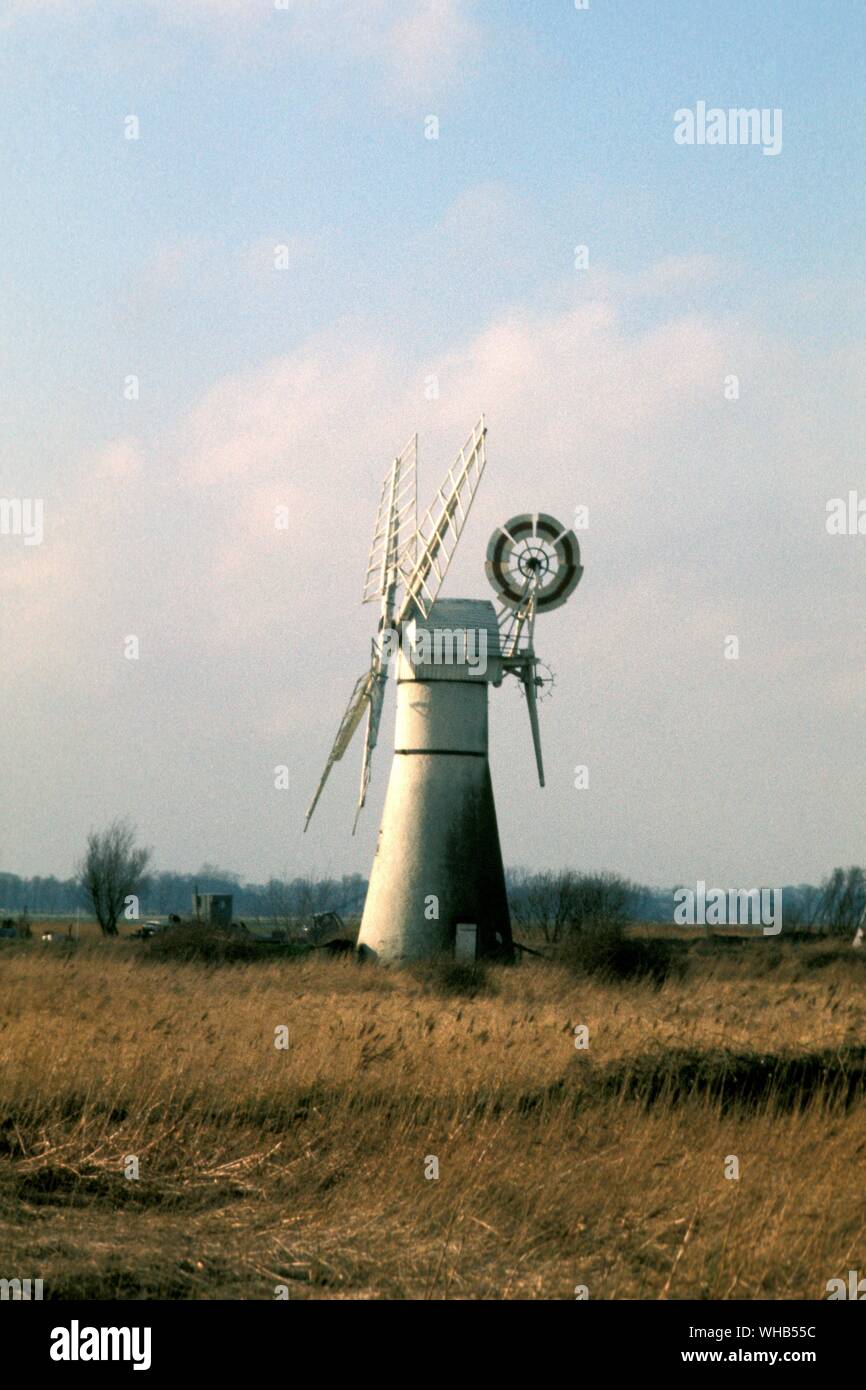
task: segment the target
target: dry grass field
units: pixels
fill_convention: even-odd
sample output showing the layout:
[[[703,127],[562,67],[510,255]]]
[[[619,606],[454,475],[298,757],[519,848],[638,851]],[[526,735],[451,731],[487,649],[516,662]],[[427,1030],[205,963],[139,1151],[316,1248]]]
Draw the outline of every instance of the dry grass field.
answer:
[[[473,982],[437,969],[386,970],[319,956],[225,965],[159,962],[140,943],[84,941],[76,948],[31,941],[0,949],[0,1244],[6,1277],[41,1277],[50,1298],[272,1299],[281,1284],[292,1298],[571,1299],[582,1284],[593,1299],[823,1298],[827,1279],[866,1266],[866,1029],[866,953],[825,944],[692,944],[683,973],[662,985],[605,982],[541,960],[488,969]],[[576,1050],[574,1027],[589,1026],[589,1050]],[[739,1158],[739,1181],[724,1177],[729,1155]],[[138,1157],[139,1179],[123,1176],[128,1155]],[[439,1179],[424,1177],[429,1155],[438,1158]],[[279,1026],[288,1028],[288,1048],[274,1047]]]

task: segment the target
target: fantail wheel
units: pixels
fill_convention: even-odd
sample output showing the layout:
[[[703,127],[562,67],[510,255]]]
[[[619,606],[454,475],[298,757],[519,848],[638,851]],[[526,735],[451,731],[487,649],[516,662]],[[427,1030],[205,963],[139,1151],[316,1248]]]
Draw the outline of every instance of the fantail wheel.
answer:
[[[534,598],[535,611],[549,611],[564,603],[577,585],[583,572],[578,541],[573,531],[564,527],[550,515],[538,513],[515,516],[493,533],[488,546],[485,568],[492,587],[507,606],[517,609],[530,597]]]

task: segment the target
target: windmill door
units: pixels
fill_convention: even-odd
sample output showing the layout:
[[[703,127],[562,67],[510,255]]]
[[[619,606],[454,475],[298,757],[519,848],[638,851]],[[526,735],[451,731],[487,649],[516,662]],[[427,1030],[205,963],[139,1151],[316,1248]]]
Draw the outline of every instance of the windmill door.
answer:
[[[456,923],[454,958],[459,961],[474,962],[477,956],[477,924],[471,923],[461,923]]]

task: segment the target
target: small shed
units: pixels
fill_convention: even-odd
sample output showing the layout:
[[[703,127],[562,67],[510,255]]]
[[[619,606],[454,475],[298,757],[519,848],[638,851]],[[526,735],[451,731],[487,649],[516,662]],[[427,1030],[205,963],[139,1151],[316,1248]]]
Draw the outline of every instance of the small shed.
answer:
[[[203,893],[194,892],[193,897],[193,914],[195,921],[212,925],[226,926],[231,924],[233,915],[233,894]]]

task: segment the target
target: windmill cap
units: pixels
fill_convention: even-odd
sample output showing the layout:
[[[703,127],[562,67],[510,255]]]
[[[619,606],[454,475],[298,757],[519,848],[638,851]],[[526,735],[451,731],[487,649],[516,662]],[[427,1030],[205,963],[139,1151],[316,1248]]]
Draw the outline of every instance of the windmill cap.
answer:
[[[494,604],[487,600],[459,599],[439,599],[433,603],[426,618],[418,617],[404,625],[397,680],[485,680],[498,684],[501,679],[501,652],[500,633]]]

